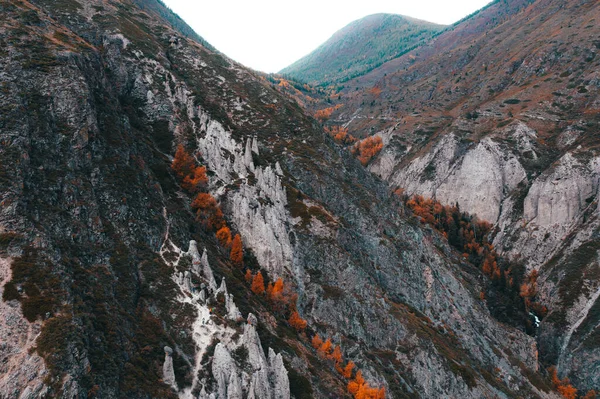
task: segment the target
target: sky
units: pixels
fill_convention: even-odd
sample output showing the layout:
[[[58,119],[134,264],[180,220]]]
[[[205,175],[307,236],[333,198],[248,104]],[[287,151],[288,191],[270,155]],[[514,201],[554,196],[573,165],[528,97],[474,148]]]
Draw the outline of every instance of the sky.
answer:
[[[491,0],[305,0],[298,2],[282,0],[162,0],[181,17],[201,36],[219,50],[231,58],[251,68],[265,72],[277,72],[309,53],[350,22],[375,13],[394,13],[442,24],[451,24],[486,5]]]

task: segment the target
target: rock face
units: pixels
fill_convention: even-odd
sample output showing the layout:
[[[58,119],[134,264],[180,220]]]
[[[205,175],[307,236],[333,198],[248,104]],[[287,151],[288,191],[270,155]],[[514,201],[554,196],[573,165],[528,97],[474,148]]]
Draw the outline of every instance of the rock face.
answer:
[[[172,355],[173,351],[170,347],[167,346],[164,348],[165,352],[165,360],[163,366],[163,381],[168,385],[172,387],[177,391],[177,384],[175,378]]]
[[[20,303],[22,312],[40,332],[36,339],[37,353],[10,368],[16,380],[1,379],[0,392],[58,394],[70,397],[135,398],[269,398],[345,396],[348,383],[327,360],[319,359],[310,345],[266,299],[251,292],[240,267],[233,265],[211,231],[196,223],[188,195],[169,166],[178,144],[184,145],[209,172],[208,190],[218,201],[231,228],[243,237],[246,266],[271,278],[282,277],[298,296],[297,309],[313,330],[341,345],[345,360],[353,360],[371,386],[385,387],[389,397],[554,397],[540,376],[535,339],[494,320],[480,297],[482,277],[436,233],[411,221],[388,188],[335,143],[293,102],[278,93],[268,81],[184,35],[181,23],[159,1],[89,1],[84,4],[74,1],[0,4],[4,21],[0,37],[0,73],[3,78],[0,105],[0,179],[3,208],[0,215],[2,256],[11,255],[11,274],[3,309]],[[504,185],[516,185],[519,169],[499,153],[493,141],[485,141],[473,157],[493,160],[507,171],[494,174]],[[448,175],[465,176],[472,167],[472,161],[447,167]],[[573,319],[595,314],[579,300]],[[566,346],[578,345],[579,329],[590,325],[582,321]],[[475,202],[504,195],[504,189],[490,192]],[[15,312],[14,326],[30,326]],[[165,356],[165,345],[174,351]]]
[[[392,186],[404,188],[407,195],[417,194],[435,198],[446,204],[458,204],[461,210],[475,214],[480,218],[496,224],[497,228],[493,241],[497,251],[506,258],[524,263],[528,271],[535,269],[541,273],[540,293],[542,301],[550,310],[550,315],[542,321],[538,338],[541,344],[542,358],[546,364],[558,365],[585,389],[592,389],[597,383],[594,374],[581,368],[585,361],[593,370],[599,359],[584,341],[593,339],[593,329],[598,320],[587,311],[595,305],[597,288],[600,283],[596,275],[599,265],[596,253],[599,248],[597,235],[600,227],[597,198],[599,173],[597,156],[581,148],[564,152],[539,173],[531,171],[531,162],[539,162],[537,152],[542,151],[530,141],[537,136],[537,132],[523,122],[517,122],[505,128],[494,131],[477,144],[462,144],[458,136],[450,132],[444,135],[426,152],[412,158],[410,153],[396,154],[388,147],[370,169],[386,178]],[[572,335],[576,330],[589,332],[578,337],[587,349],[577,348],[583,353],[577,360],[567,348]],[[566,282],[570,279],[578,281],[579,288]]]
[[[598,150],[598,98],[600,91],[597,60],[599,28],[587,22],[600,17],[600,5],[588,1],[513,0],[491,4],[419,48],[346,82],[332,102],[314,107],[337,107],[328,123],[346,126],[357,138],[375,134],[383,138],[384,149],[367,167],[390,184],[392,189],[403,188],[405,193],[433,197],[446,204],[457,203],[461,209],[495,224],[493,243],[496,251],[509,261],[523,265],[527,272],[539,271],[538,298],[550,311],[542,321],[536,337],[543,366],[558,365],[560,377],[568,376],[582,392],[598,388],[599,357],[597,352],[600,316],[592,310],[600,307],[596,295],[599,279]]]

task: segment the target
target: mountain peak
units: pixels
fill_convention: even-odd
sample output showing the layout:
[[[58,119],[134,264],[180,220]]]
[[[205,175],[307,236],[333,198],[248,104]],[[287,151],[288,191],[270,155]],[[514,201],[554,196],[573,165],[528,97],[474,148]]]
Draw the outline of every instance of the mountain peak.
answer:
[[[397,14],[377,13],[354,21],[339,30],[329,39],[318,48],[293,64],[283,69],[280,73],[288,76],[296,80],[304,81],[314,85],[323,85],[342,82],[365,73],[389,60],[394,58],[414,48],[443,30],[445,26],[436,24]]]

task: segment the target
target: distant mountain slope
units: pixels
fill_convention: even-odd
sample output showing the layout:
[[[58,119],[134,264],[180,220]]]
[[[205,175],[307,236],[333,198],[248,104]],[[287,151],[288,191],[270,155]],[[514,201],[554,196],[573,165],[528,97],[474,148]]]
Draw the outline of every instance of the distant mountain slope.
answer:
[[[560,376],[567,376],[579,390],[597,389],[600,385],[600,208],[600,158],[599,154],[600,106],[600,2],[585,0],[498,0],[480,12],[446,30],[428,43],[361,76],[344,83],[344,88],[327,102],[313,107],[333,110],[329,123],[344,125],[354,137],[379,136],[385,146],[368,167],[395,188],[402,188],[404,193],[433,197],[446,204],[458,203],[461,209],[494,223],[498,230],[493,244],[499,254],[524,264],[528,270],[539,273],[538,296],[550,312],[542,318],[538,334],[539,354],[544,366],[557,365]]]
[[[351,23],[337,32],[321,46],[308,55],[282,70],[281,73],[296,79],[315,85],[322,85],[332,83],[338,83],[360,75],[412,49],[418,44],[432,37],[437,33],[443,30],[445,26],[399,15],[389,14],[374,14],[355,21]]]

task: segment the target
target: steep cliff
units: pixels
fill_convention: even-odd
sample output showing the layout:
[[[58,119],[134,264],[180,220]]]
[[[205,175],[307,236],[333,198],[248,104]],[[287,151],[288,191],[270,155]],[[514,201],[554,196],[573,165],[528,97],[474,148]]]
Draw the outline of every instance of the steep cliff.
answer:
[[[1,248],[2,306],[2,398],[34,398],[45,392],[52,397],[211,398],[350,397],[334,363],[316,354],[308,339],[316,333],[341,345],[344,359],[353,360],[371,386],[385,387],[387,397],[556,397],[539,371],[535,339],[492,318],[480,295],[484,283],[481,273],[451,249],[441,235],[415,222],[387,187],[334,142],[296,104],[278,93],[267,81],[190,37],[167,18],[162,4],[151,2],[58,0],[2,3],[0,120]],[[216,198],[230,226],[243,237],[245,267],[284,279],[298,295],[298,311],[309,323],[305,332],[296,333],[262,296],[250,292],[242,267],[233,264],[213,233],[195,220],[189,195],[182,187],[170,167],[177,145],[182,144],[208,169],[208,191]],[[481,156],[500,157],[491,141],[480,150]],[[517,185],[518,167],[514,166],[502,177]],[[580,339],[574,332],[570,346]]]

